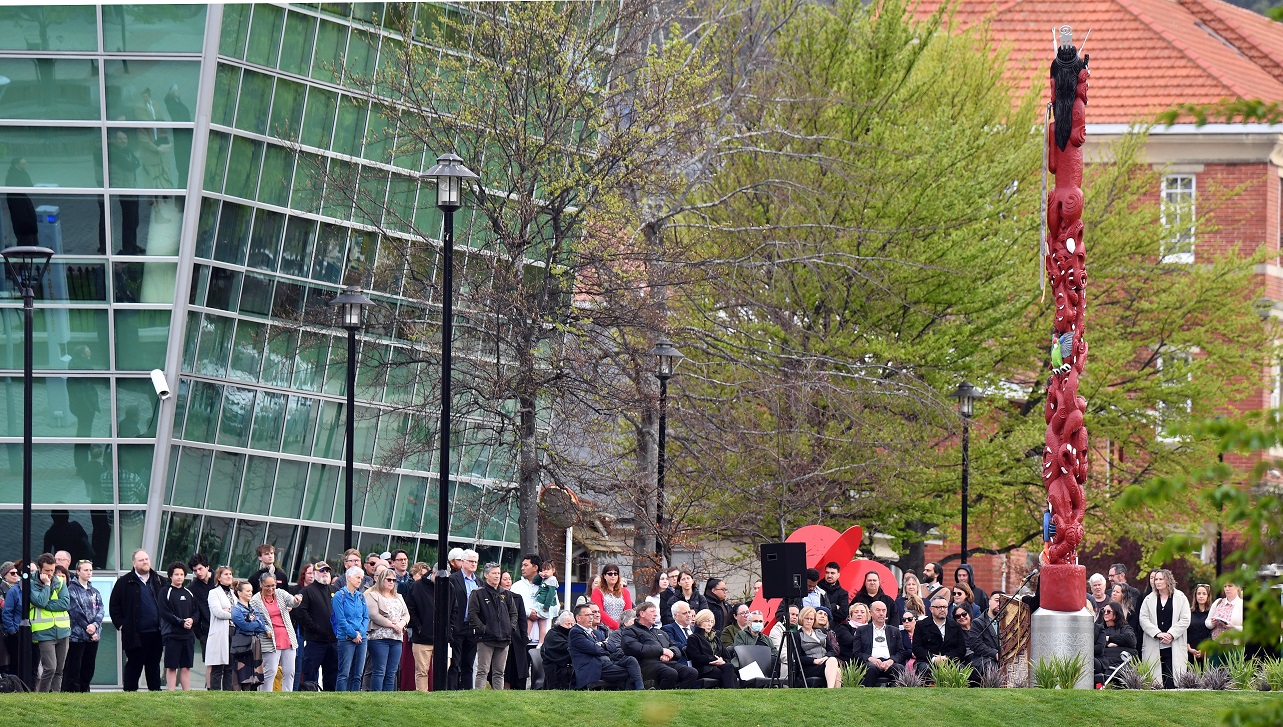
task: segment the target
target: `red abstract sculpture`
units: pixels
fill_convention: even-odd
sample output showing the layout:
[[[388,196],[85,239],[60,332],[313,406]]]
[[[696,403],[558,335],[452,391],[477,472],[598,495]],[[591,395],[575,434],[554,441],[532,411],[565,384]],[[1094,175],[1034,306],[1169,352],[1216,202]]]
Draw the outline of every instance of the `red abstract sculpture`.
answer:
[[[1083,147],[1086,137],[1085,111],[1089,78],[1088,59],[1073,46],[1071,30],[1066,25],[1060,29],[1060,44],[1050,72],[1053,117],[1046,139],[1048,170],[1055,175],[1055,183],[1047,198],[1048,249],[1045,260],[1047,275],[1054,299],[1052,368],[1045,408],[1046,429],[1042,473],[1054,532],[1042,553],[1041,606],[1054,610],[1075,611],[1082,607],[1086,571],[1077,564],[1077,546],[1083,541],[1084,487],[1089,469],[1087,456],[1086,399],[1077,393],[1088,350],[1083,321],[1086,282],[1082,184],[1084,164]]]

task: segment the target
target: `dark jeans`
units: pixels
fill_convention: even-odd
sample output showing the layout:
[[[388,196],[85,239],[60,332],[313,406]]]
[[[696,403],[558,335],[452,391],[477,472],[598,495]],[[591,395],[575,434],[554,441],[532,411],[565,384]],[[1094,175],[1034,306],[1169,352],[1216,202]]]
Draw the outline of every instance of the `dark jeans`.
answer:
[[[63,692],[89,692],[95,670],[99,641],[75,642],[70,643],[64,670]]]
[[[601,681],[613,685],[618,685],[631,690],[640,690],[645,689],[640,667],[636,659],[631,656],[623,656],[622,658],[618,658],[610,664],[603,667]]]
[[[655,660],[649,660],[640,666],[645,679],[655,681],[657,689],[671,689],[675,688],[688,689],[696,688],[698,684],[699,672],[694,668],[672,662],[666,663]]]
[[[207,689],[217,691],[239,691],[240,687],[235,677],[235,668],[230,664],[223,664],[219,665],[209,665],[207,675]]]
[[[722,688],[732,689],[737,688],[738,684],[737,676],[734,667],[728,662],[719,666],[710,664],[703,667],[699,674],[700,678],[718,680]]]
[[[125,660],[123,682],[123,691],[137,691],[139,687],[139,678],[145,674],[148,691],[160,691],[162,687],[160,675],[160,665],[163,652],[163,642],[159,632],[138,633],[139,646],[125,650]]]
[[[1174,689],[1175,685],[1172,662],[1172,648],[1159,649],[1162,680],[1164,689]]]
[[[307,644],[303,657],[302,680],[308,682],[318,682],[318,668],[323,670],[323,681],[321,685],[324,691],[331,692],[335,690],[338,668],[338,662],[336,646],[335,642],[323,643],[312,641]]]
[[[451,639],[451,647],[453,655],[447,674],[447,688],[451,690],[469,690],[473,688],[473,671],[476,655],[476,641],[470,638]]]

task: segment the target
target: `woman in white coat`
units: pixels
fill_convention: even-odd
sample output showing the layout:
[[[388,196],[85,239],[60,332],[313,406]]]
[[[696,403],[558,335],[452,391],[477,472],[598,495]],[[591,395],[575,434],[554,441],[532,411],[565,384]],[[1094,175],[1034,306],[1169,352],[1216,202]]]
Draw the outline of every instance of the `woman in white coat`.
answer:
[[[238,690],[230,662],[229,638],[232,627],[231,615],[235,598],[232,592],[233,580],[232,570],[224,565],[214,571],[213,579],[216,585],[208,593],[208,603],[211,620],[204,652],[206,671],[207,688],[211,690]]]
[[[1174,578],[1169,570],[1155,570],[1150,576],[1152,591],[1141,604],[1139,619],[1143,635],[1142,656],[1147,663],[1160,665],[1164,688],[1169,689],[1175,688],[1175,680],[1183,674],[1186,668],[1187,652],[1187,631],[1191,617],[1190,606],[1184,594],[1175,588]]]

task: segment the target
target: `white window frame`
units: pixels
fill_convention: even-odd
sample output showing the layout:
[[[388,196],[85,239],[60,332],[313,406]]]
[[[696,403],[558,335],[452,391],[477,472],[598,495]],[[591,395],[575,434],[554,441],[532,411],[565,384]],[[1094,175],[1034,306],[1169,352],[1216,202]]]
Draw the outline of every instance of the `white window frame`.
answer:
[[[1163,175],[1160,196],[1160,220],[1164,231],[1160,254],[1162,263],[1191,264],[1195,260],[1196,182],[1196,175],[1191,172]]]

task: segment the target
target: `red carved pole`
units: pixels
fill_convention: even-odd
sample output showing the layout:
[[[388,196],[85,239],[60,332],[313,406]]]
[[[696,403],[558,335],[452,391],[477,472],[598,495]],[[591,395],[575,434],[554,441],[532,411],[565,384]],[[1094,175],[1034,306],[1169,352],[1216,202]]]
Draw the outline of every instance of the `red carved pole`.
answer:
[[[1088,472],[1087,433],[1084,421],[1087,401],[1077,392],[1088,349],[1084,329],[1085,285],[1086,281],[1082,183],[1084,166],[1083,147],[1086,138],[1085,117],[1089,74],[1087,56],[1081,56],[1073,44],[1069,27],[1060,28],[1060,42],[1050,76],[1054,121],[1049,125],[1046,142],[1048,170],[1056,176],[1053,189],[1048,193],[1046,271],[1054,299],[1052,368],[1045,407],[1046,433],[1042,471],[1054,533],[1041,555],[1042,569],[1040,586],[1042,607],[1060,612],[1081,610],[1085,588],[1085,569],[1077,564],[1077,548],[1083,538],[1084,488]]]

